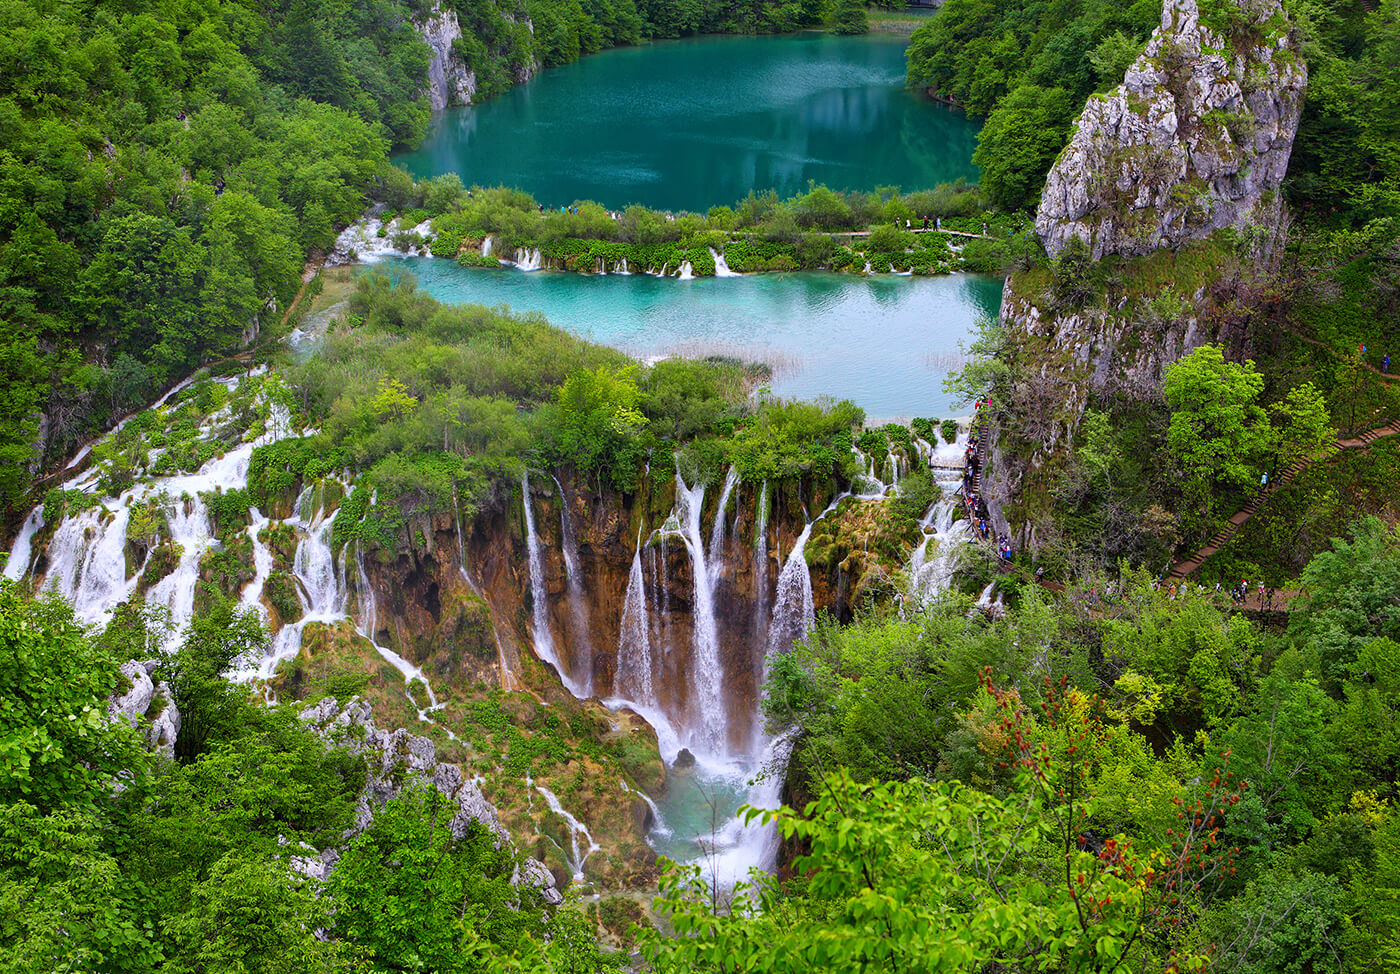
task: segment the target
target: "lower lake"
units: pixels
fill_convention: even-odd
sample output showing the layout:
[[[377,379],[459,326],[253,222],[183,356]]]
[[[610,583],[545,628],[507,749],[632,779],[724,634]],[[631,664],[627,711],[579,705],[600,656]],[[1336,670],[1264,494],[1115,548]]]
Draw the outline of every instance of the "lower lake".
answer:
[[[998,314],[1002,288],[1000,278],[977,275],[913,277],[819,273],[760,274],[688,280],[641,275],[594,275],[541,271],[469,269],[447,260],[411,258],[375,265],[384,270],[409,270],[418,280],[420,288],[444,303],[507,306],[515,312],[539,312],[558,327],[641,358],[678,354],[690,357],[718,354],[768,362],[773,368],[772,393],[785,398],[847,397],[863,407],[871,420],[950,416],[960,411],[942,387],[946,373],[962,365],[961,349],[982,316]]]

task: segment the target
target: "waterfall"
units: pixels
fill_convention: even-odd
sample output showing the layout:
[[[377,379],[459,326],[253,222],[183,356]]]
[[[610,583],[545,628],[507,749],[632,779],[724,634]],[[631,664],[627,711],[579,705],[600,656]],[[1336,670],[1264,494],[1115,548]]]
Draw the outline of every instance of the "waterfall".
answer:
[[[480,596],[481,592],[468,573],[463,531],[461,525],[461,517],[455,481],[453,481],[453,506],[454,522],[459,552],[459,574],[474,593]]]
[[[65,518],[56,530],[48,548],[49,563],[44,587],[73,605],[76,617],[87,624],[103,622],[114,608],[130,596],[135,587],[140,568],[129,580],[126,575],[125,556],[126,533],[130,514],[129,495],[123,495],[115,512],[101,507]],[[103,522],[102,513],[110,513],[111,517]]]
[[[653,815],[653,824],[650,832],[661,837],[669,837],[673,835],[672,830],[666,825],[660,809],[655,801],[643,791],[630,787],[625,779],[619,779],[621,790],[626,794],[636,795],[647,805]]]
[[[737,277],[741,275],[731,270],[728,265],[722,252],[720,252],[713,248],[708,248],[715,262],[715,277],[720,278]]]
[[[768,622],[768,532],[770,499],[769,494],[769,482],[765,479],[762,483],[756,503],[754,549],[753,559],[755,578],[755,618],[754,633],[765,633]]]
[[[515,261],[517,269],[528,272],[540,270],[542,266],[542,254],[538,248],[529,249],[517,248],[515,252]]]
[[[708,843],[708,855],[697,860],[704,878],[719,888],[732,889],[736,883],[748,880],[750,870],[755,868],[767,872],[775,871],[781,843],[780,831],[774,825],[748,824],[734,815]],[[748,782],[743,804],[759,809],[775,809],[781,806],[784,774],[794,743],[794,736],[788,732],[767,743],[756,765],[757,774]]]
[[[600,256],[595,259],[595,273],[601,276],[606,276],[608,272],[607,270],[605,257]]]
[[[393,665],[401,674],[405,683],[405,695],[413,705],[420,720],[436,724],[429,715],[443,706],[437,699],[430,682],[423,671],[391,649],[378,643],[375,638],[377,630],[377,603],[375,594],[364,567],[363,556],[357,545],[355,558],[356,568],[356,590],[360,613],[360,620],[356,631],[370,643],[382,659]],[[427,708],[419,708],[412,695],[410,688],[415,681],[422,683],[428,700]],[[456,739],[456,735],[449,729],[443,728],[451,739]]]
[[[522,476],[522,497],[526,527],[528,562],[533,612],[533,647],[538,658],[554,667],[564,685],[573,696],[586,700],[585,688],[577,684],[558,658],[550,629],[547,604],[548,596],[544,581],[542,556],[536,531],[527,470]]]
[[[251,609],[257,611],[266,624],[267,620],[267,611],[260,601],[267,579],[271,573],[274,560],[273,554],[266,544],[259,539],[260,530],[270,522],[255,506],[250,511],[250,526],[244,531],[252,544],[255,575],[251,581],[246,584],[240,594],[239,604],[241,609]]]
[[[484,258],[489,258],[492,248],[493,240],[492,235],[486,235],[482,241],[481,250],[481,256]]]
[[[211,533],[207,511],[203,501],[196,496],[175,503],[167,512],[170,534],[169,540],[181,548],[181,555],[175,569],[151,587],[145,596],[148,604],[164,606],[169,610],[171,629],[166,648],[170,650],[177,648],[184,629],[193,615],[195,589],[198,581],[200,559],[210,544]]]
[[[813,522],[809,522],[797,539],[779,575],[772,621],[769,628],[767,655],[771,657],[789,650],[795,641],[805,637],[815,623],[815,614],[809,567],[805,560],[805,545],[810,536]]]
[[[910,591],[909,596],[916,607],[926,604],[948,588],[967,538],[968,528],[965,521],[953,521],[959,502],[953,491],[957,484],[944,484],[944,495],[933,503],[921,522],[921,527],[928,537],[912,551],[908,571]],[[929,557],[929,546],[933,546],[933,557]]]
[[[695,276],[693,272],[692,263],[688,260],[684,260],[681,265],[678,274],[678,280],[693,280]]]
[[[34,534],[44,526],[42,505],[33,509],[24,522],[17,536],[5,565],[3,577],[12,581],[17,581],[29,571],[32,559],[32,541]]]
[[[572,877],[575,882],[582,882],[584,866],[590,856],[601,848],[594,840],[587,826],[576,817],[564,809],[555,794],[542,785],[536,785],[536,789],[545,799],[550,810],[564,821],[570,830],[571,854],[566,854],[572,873]],[[580,854],[579,838],[584,837],[588,844],[588,848]]]
[[[619,267],[615,268],[614,273],[622,275],[626,275],[630,276],[632,273],[629,268],[627,259],[623,256]]]
[[[654,706],[656,702],[652,669],[652,652],[645,585],[641,559],[641,530],[639,526],[636,550],[632,562],[620,626],[619,646],[614,691],[615,696]]]
[[[732,492],[740,478],[736,467],[731,465],[724,482],[719,499],[714,522],[711,532],[707,557],[713,583],[717,581],[723,570],[722,556],[725,539],[725,511]]]
[[[867,260],[865,263],[863,273],[866,275],[872,275],[873,271],[871,265],[871,263]]]
[[[711,754],[723,754],[727,751],[728,731],[727,707],[714,602],[713,581],[706,564],[704,540],[701,531],[704,485],[686,486],[678,465],[676,475],[676,510],[673,515],[676,525],[672,530],[681,537],[691,558],[694,593],[693,609],[692,710],[696,723],[691,730],[696,742]]]
[[[586,602],[584,597],[582,572],[580,568],[576,536],[572,527],[567,496],[558,477],[551,476],[559,493],[562,547],[563,558],[565,562],[572,628],[569,634],[572,642],[570,657],[575,663],[575,669],[582,668],[585,675],[583,681],[583,697],[591,697],[593,693],[593,655],[590,624]]]

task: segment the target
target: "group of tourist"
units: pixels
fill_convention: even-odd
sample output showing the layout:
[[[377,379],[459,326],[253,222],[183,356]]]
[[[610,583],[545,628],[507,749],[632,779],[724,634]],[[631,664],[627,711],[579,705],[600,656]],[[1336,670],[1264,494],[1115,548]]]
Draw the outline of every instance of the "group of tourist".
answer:
[[[995,540],[1001,561],[1010,562],[1012,558],[1012,546],[1009,538],[1006,534],[994,535],[988,519],[987,507],[978,490],[978,476],[982,461],[980,451],[981,434],[979,421],[981,409],[991,401],[985,397],[977,400],[974,407],[974,418],[969,431],[968,442],[965,452],[962,491],[968,521],[978,539],[986,541]]]
[[[1242,606],[1246,603],[1250,593],[1250,586],[1247,579],[1242,579],[1238,584],[1226,590],[1222,582],[1216,582],[1213,592],[1214,596],[1228,595],[1235,604]],[[1256,589],[1257,607],[1262,610],[1270,611],[1274,609],[1276,598],[1282,607],[1285,601],[1275,589],[1267,587],[1263,582],[1259,582]],[[1169,599],[1174,601],[1179,597],[1183,598],[1192,590],[1198,595],[1204,595],[1207,591],[1205,584],[1182,582],[1169,582],[1167,589]],[[1163,579],[1159,578],[1153,581],[1153,588],[1158,590],[1162,588]]]

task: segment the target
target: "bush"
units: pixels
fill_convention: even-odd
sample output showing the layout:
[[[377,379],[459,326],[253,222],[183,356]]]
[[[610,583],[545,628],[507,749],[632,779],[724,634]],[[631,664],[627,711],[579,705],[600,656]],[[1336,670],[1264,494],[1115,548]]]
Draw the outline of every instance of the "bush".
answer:
[[[953,419],[946,419],[942,423],[940,428],[944,441],[949,444],[956,443],[959,431],[959,425],[957,421]]]

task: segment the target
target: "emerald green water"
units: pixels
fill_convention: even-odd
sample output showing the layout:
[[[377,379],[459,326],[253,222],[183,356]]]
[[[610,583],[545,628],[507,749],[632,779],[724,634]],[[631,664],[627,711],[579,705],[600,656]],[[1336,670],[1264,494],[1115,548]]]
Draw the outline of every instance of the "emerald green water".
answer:
[[[840,189],[872,190],[879,186],[899,186],[907,192],[978,174],[970,161],[979,125],[965,116],[904,89],[906,39],[887,35],[842,38],[817,32],[780,37],[709,37],[607,51],[547,72],[486,104],[440,112],[420,149],[394,158],[418,178],[455,170],[468,185],[505,185],[526,190],[548,206],[589,198],[618,209],[633,202],[659,208],[699,211],[740,200],[751,190],[775,189],[783,197],[804,191],[810,179]]]
[[[639,274],[598,276],[559,272],[468,269],[446,260],[413,257],[377,265],[392,272],[405,268],[417,276],[421,288],[447,304],[473,303],[543,313],[555,326],[639,356],[724,354],[773,364],[772,393],[786,398],[811,399],[823,396],[853,399],[873,419],[953,416],[961,409],[942,388],[946,372],[962,364],[958,349],[981,315],[996,315],[1000,306],[1002,280],[986,276],[899,277],[820,273],[759,274],[683,281]]]

